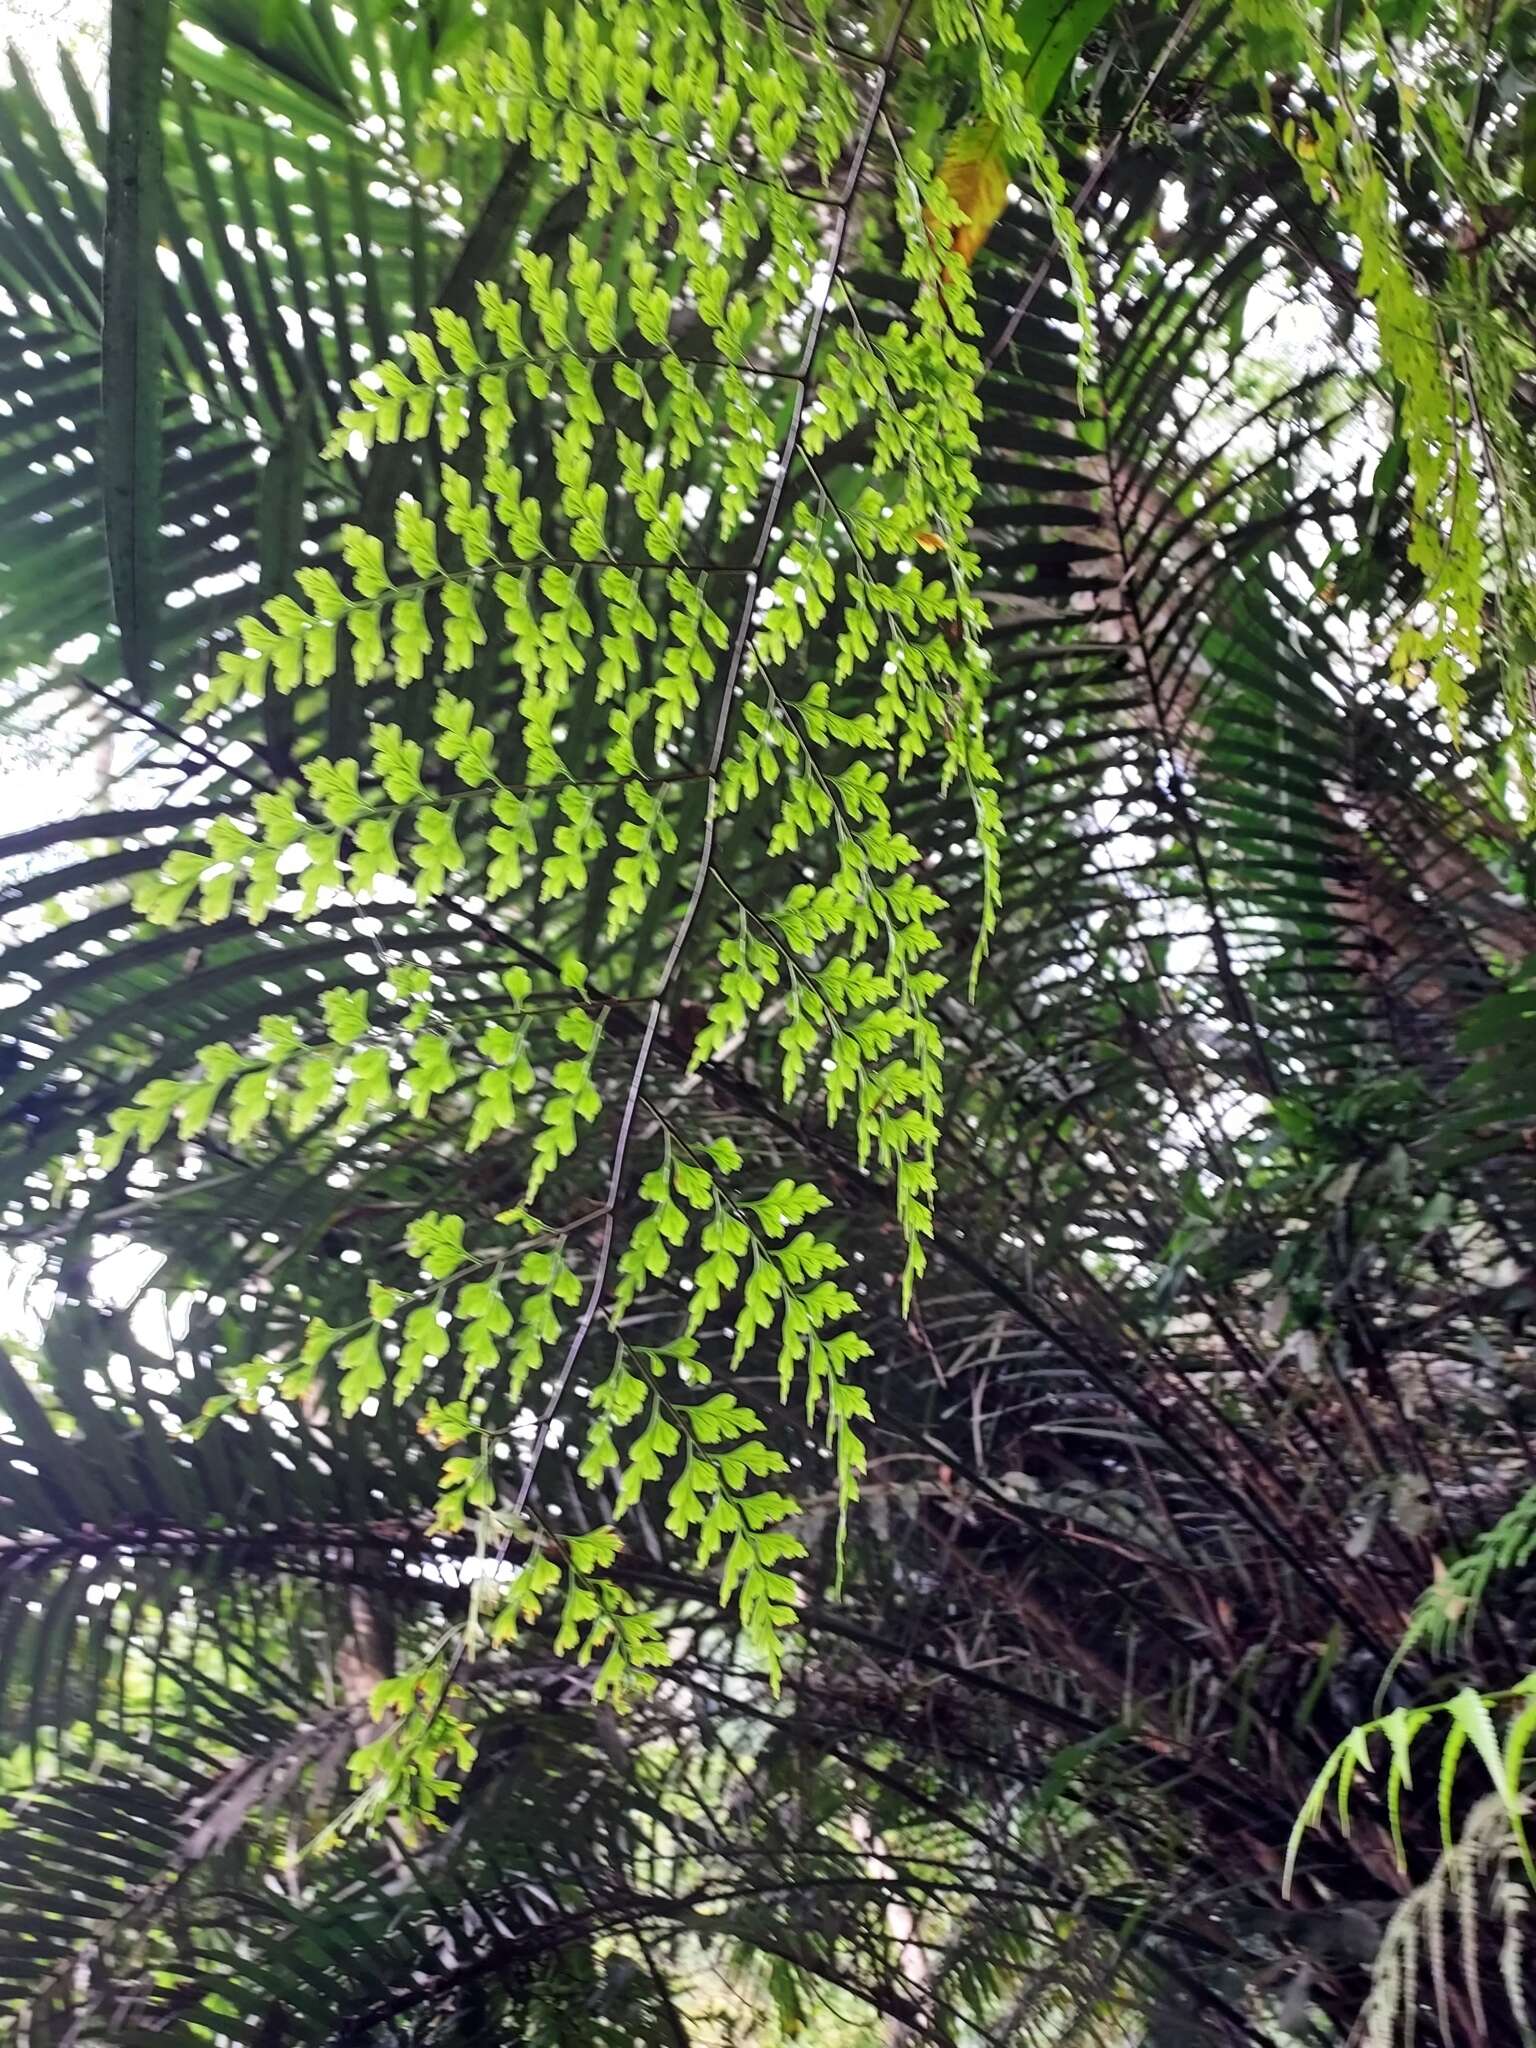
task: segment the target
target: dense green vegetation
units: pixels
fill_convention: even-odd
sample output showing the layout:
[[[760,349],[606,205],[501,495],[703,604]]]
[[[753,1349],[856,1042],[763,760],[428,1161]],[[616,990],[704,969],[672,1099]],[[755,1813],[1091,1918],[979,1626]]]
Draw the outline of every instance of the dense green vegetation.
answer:
[[[12,1343],[0,1359],[0,2035],[32,2043],[1057,2044],[1528,2041],[1524,1792],[1532,1707],[1535,875],[1531,852],[1536,11],[1143,0],[586,0],[114,0],[105,97],[15,51],[0,101],[0,667],[11,743],[79,757],[81,792],[7,839],[0,1147]]]

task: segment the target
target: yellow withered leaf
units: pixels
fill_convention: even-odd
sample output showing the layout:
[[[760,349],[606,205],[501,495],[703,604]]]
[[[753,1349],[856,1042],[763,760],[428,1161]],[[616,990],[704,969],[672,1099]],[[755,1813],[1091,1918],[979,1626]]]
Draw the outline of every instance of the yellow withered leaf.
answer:
[[[985,121],[961,130],[951,139],[937,175],[964,217],[942,225],[929,218],[930,231],[945,239],[968,268],[972,264],[1005,206],[1008,193],[1008,170],[999,149],[996,125]]]

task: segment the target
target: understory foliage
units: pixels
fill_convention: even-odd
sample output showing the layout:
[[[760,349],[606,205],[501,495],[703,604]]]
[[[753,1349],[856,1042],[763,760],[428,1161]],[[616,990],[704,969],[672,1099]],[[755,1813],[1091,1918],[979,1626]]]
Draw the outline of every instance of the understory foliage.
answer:
[[[0,1169],[14,1276],[0,1367],[0,2035],[21,2040],[297,2043],[1243,2043],[1529,2039],[1533,1267],[1532,446],[1536,14],[1411,4],[655,0],[117,0],[105,97],[15,51],[0,96],[0,669],[16,758],[79,787],[7,837]]]
[[[266,1014],[252,1044],[201,1047],[193,1077],[157,1076],[115,1111],[89,1157],[101,1170],[223,1118],[240,1148],[271,1123],[351,1150],[405,1107],[419,1123],[448,1095],[472,1103],[465,1155],[530,1129],[526,1174],[491,1222],[433,1206],[406,1220],[399,1273],[360,1275],[353,1316],[309,1315],[286,1347],[230,1375],[244,1405],[312,1397],[331,1363],[342,1414],[429,1388],[420,1428],[447,1456],[434,1526],[516,1572],[473,1585],[464,1630],[375,1694],[390,1727],[355,1759],[362,1804],[431,1813],[448,1785],[439,1762],[473,1754],[455,1681],[479,1642],[509,1644],[552,1611],[556,1646],[598,1663],[593,1698],[627,1702],[667,1658],[659,1616],[611,1575],[622,1517],[664,1487],[667,1529],[711,1565],[774,1684],[798,1593],[781,1566],[805,1555],[760,1411],[713,1381],[770,1342],[780,1398],[822,1429],[842,1515],[855,1496],[870,1407],[852,1369],[867,1356],[835,1241],[809,1224],[832,1203],[811,1180],[743,1181],[743,1154],[671,1113],[650,1081],[669,998],[697,981],[695,934],[707,909],[720,985],[703,991],[690,1069],[736,1041],[773,992],[782,1099],[794,1106],[814,1070],[827,1124],[850,1123],[857,1160],[890,1178],[908,1300],[930,1237],[942,1083],[934,918],[945,906],[890,812],[889,782],[922,758],[968,802],[985,898],[976,962],[995,916],[998,828],[981,695],[983,609],[970,587],[976,356],[964,268],[945,256],[949,195],[916,145],[891,150],[890,210],[913,306],[872,338],[855,319],[822,342],[875,135],[890,136],[897,39],[853,79],[815,10],[800,38],[738,16],[620,3],[478,37],[439,88],[429,115],[449,134],[527,148],[580,204],[563,247],[514,251],[511,289],[478,277],[473,317],[444,305],[354,385],[324,454],[431,445],[440,517],[403,491],[385,533],[341,524],[342,575],[309,563],[237,631],[190,716],[306,687],[431,684],[429,732],[374,721],[353,753],[305,758],[298,782],[255,794],[250,824],[223,815],[139,882],[133,905],[154,926],[265,920],[296,893],[300,923],[334,905],[450,907],[489,941],[449,1007],[426,964],[388,958],[375,982],[320,990],[318,1015]],[[558,1423],[599,1525],[557,1529],[535,1505],[539,1469]],[[515,702],[485,704],[454,689],[494,638],[521,679]],[[792,884],[739,894],[722,875],[745,835]],[[554,491],[528,491],[518,419],[533,405],[545,427]],[[817,466],[847,436],[867,442],[862,489],[838,492]],[[497,945],[499,905],[527,890],[541,942]],[[662,1282],[684,1299],[671,1320],[632,1313]],[[804,149],[801,177],[739,169]],[[726,1353],[700,1341],[730,1303],[735,1335]],[[588,1194],[590,1160],[611,1152],[603,1199]],[[720,450],[708,488],[689,479],[706,446]],[[832,699],[865,678],[856,715]],[[567,1391],[592,1418],[572,1431]]]

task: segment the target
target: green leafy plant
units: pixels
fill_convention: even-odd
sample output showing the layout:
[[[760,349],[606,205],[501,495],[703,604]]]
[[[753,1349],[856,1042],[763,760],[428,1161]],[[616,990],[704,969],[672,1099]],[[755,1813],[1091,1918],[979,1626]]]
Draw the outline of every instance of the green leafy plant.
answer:
[[[887,802],[888,778],[932,751],[969,794],[987,883],[973,975],[996,913],[997,807],[982,729],[981,609],[967,587],[977,360],[964,276],[947,268],[934,226],[950,196],[918,159],[895,157],[891,209],[916,295],[909,319],[871,338],[854,322],[822,337],[865,160],[894,80],[889,52],[874,102],[861,113],[819,24],[804,56],[778,43],[764,66],[754,30],[728,6],[705,38],[686,13],[617,5],[492,29],[441,88],[437,116],[448,133],[530,146],[585,203],[585,224],[560,255],[520,250],[516,294],[480,280],[476,323],[446,305],[355,387],[330,449],[428,442],[439,452],[440,520],[407,492],[395,503],[392,536],[343,526],[344,579],[318,565],[244,619],[193,715],[278,693],[473,672],[496,631],[524,680],[513,728],[480,722],[473,699],[439,687],[426,742],[384,722],[369,733],[369,759],[310,757],[302,771],[140,879],[134,905],[155,926],[316,915],[339,896],[361,909],[408,883],[418,904],[493,906],[531,873],[541,907],[577,896],[601,925],[613,970],[600,984],[569,950],[558,969],[575,1002],[540,994],[516,946],[475,1029],[445,1030],[421,970],[390,967],[371,1016],[368,990],[326,991],[320,1034],[293,1013],[262,1017],[254,1047],[204,1047],[191,1078],[156,1077],[112,1117],[87,1171],[205,1132],[227,1102],[231,1141],[246,1144],[274,1118],[296,1137],[322,1122],[342,1140],[404,1104],[418,1123],[441,1095],[473,1095],[472,1149],[527,1118],[538,1122],[529,1173],[499,1241],[469,1245],[463,1216],[427,1211],[405,1234],[419,1281],[372,1292],[366,1317],[340,1329],[312,1319],[291,1356],[233,1369],[241,1401],[305,1398],[332,1357],[344,1414],[459,1364],[440,1523],[453,1530],[473,1516],[486,1553],[528,1552],[500,1610],[512,1634],[563,1588],[558,1641],[602,1657],[598,1697],[648,1686],[663,1642],[629,1594],[593,1578],[608,1532],[562,1541],[528,1515],[556,1404],[603,1330],[618,1342],[642,1285],[668,1278],[691,1295],[681,1353],[648,1347],[653,1378],[708,1381],[695,1333],[739,1288],[733,1368],[775,1329],[780,1394],[826,1425],[843,1513],[855,1496],[869,1404],[849,1370],[870,1348],[851,1328],[835,1243],[799,1226],[829,1203],[811,1184],[738,1192],[731,1147],[691,1144],[647,1091],[655,1037],[717,880],[717,841],[749,828],[805,874],[780,900],[735,901],[738,924],[693,1057],[724,1044],[770,987],[781,990],[782,1093],[793,1102],[812,1058],[826,1067],[825,1110],[892,1179],[910,1292],[930,1233],[942,1081],[932,918],[942,907]],[[713,1459],[699,1417],[725,1413],[642,1390],[621,1362],[591,1393],[595,1439],[577,1469],[593,1483],[615,1471],[619,1517],[671,1468],[669,1527],[700,1526],[700,1566],[729,1539],[722,1581],[773,1675],[797,1590],[776,1566],[804,1547],[771,1527],[793,1504],[742,1482],[786,1470],[782,1454],[748,1445]],[[398,1725],[353,1766],[435,1804],[445,1744],[467,1756],[465,1725],[449,1708],[469,1637],[375,1702]],[[635,1033],[590,1275],[568,1265],[561,1165],[603,1135],[606,1101],[594,1078],[618,1000]],[[746,180],[730,160],[739,145],[777,158],[810,132],[822,181],[847,159],[839,194]],[[549,1356],[556,1382],[504,1509],[493,1465],[516,1442],[490,1416],[521,1399]],[[692,859],[694,879],[649,976],[622,942],[658,908],[663,859]],[[867,667],[876,685],[857,719],[832,711],[828,680],[801,656],[808,634],[835,616],[830,681]],[[544,426],[559,487],[547,524],[513,442],[531,406]],[[722,425],[730,437],[707,518],[674,485],[692,450]],[[850,432],[873,444],[864,488],[843,504],[815,465]],[[650,1212],[618,1234],[643,1118],[664,1156],[638,1185]],[[690,848],[675,823],[688,790],[704,793]],[[698,338],[685,354],[671,340],[679,290]],[[832,287],[805,299],[829,232]],[[920,541],[943,551],[940,578],[909,562]],[[756,1411],[732,1404],[732,1435],[762,1431]],[[666,228],[670,281],[643,251]],[[645,239],[609,244],[614,222],[639,222]],[[761,237],[750,287],[728,279]],[[639,431],[599,432],[622,405]],[[984,104],[1004,104],[988,59]],[[578,1571],[570,1542],[599,1545]]]
[[[0,1993],[32,2037],[747,2042],[1347,2038],[1397,1898],[1384,1827],[1328,1838],[1283,1899],[1277,1853],[1321,1759],[1369,1712],[1415,1590],[1526,1484],[1530,1219],[1519,1096],[1480,1099],[1534,934],[1519,787],[1524,268],[1519,34],[1458,17],[1301,10],[1267,47],[1250,15],[1148,6],[670,9],[528,4],[245,8],[187,0],[108,98],[0,91],[0,344],[18,401],[0,417],[0,636],[11,716],[93,761],[92,809],[11,833],[0,1140],[7,1241],[35,1282],[0,1382],[0,1773],[7,1788]],[[105,292],[105,186],[151,116],[163,147],[161,203],[116,214]],[[1522,1624],[1506,1579],[1455,1680],[1494,1695]],[[1465,611],[1426,550],[1435,517],[1484,580],[1480,666]],[[1390,654],[1417,630],[1450,657],[1461,733]],[[1433,1799],[1399,1798],[1410,1867],[1447,1871]],[[1381,320],[1405,277],[1438,355],[1392,353]],[[1525,1695],[1487,1706],[1501,1760]]]
[[[1503,1693],[1483,1693],[1464,1687],[1449,1700],[1418,1708],[1401,1708],[1352,1729],[1325,1764],[1293,1828],[1287,1864],[1287,1885],[1304,1832],[1318,1824],[1327,1810],[1330,1792],[1334,1795],[1340,1826],[1348,1831],[1350,1794],[1357,1770],[1373,1770],[1372,1741],[1379,1736],[1386,1745],[1389,1762],[1385,1793],[1393,1841],[1401,1866],[1404,1862],[1401,1794],[1412,1785],[1411,1754],[1415,1739],[1427,1728],[1445,1731],[1440,1754],[1437,1801],[1442,1841],[1447,1852],[1454,1848],[1453,1805],[1458,1767],[1469,1744],[1485,1767],[1520,1844],[1527,1875],[1536,1876],[1524,1835],[1522,1775],[1525,1753],[1536,1725],[1536,1705],[1530,1700],[1536,1684],[1535,1673]],[[1508,1722],[1500,1731],[1496,1717]]]

